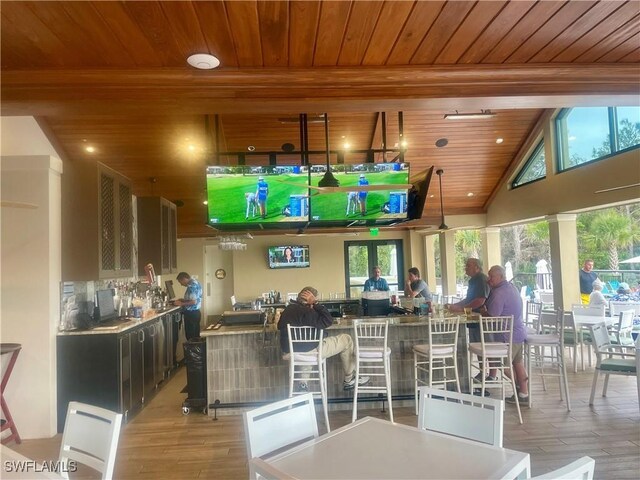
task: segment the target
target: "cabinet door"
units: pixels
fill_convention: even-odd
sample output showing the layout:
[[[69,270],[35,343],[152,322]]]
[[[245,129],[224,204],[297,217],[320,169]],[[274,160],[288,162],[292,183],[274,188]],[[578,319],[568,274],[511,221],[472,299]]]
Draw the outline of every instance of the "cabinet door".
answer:
[[[132,271],[132,200],[131,189],[129,185],[120,182],[118,185],[118,212],[119,216],[118,229],[118,244],[117,267],[120,275],[130,275]]]
[[[120,368],[120,412],[122,412],[126,419],[131,407],[131,360],[130,337],[129,335],[124,335],[119,338]]]
[[[99,174],[100,184],[100,219],[99,224],[100,228],[99,243],[100,277],[104,277],[113,276],[116,269],[116,203],[115,199],[116,195],[116,181],[115,177],[101,170]]]
[[[143,328],[144,333],[143,350],[144,378],[143,382],[144,386],[144,402],[148,402],[153,394],[155,387],[155,382],[154,371],[155,367],[154,360],[154,354],[155,332],[153,326],[148,326]]]
[[[142,406],[144,394],[144,360],[143,355],[144,329],[140,329],[129,334],[131,354],[130,353],[131,363],[131,375],[130,379],[131,387],[131,410],[137,410]]]
[[[161,255],[162,273],[170,273],[171,269],[170,235],[170,207],[168,202],[163,199],[161,205]]]
[[[172,272],[177,272],[177,212],[175,204],[171,204],[169,212],[169,241],[170,247],[171,263],[170,267]]]

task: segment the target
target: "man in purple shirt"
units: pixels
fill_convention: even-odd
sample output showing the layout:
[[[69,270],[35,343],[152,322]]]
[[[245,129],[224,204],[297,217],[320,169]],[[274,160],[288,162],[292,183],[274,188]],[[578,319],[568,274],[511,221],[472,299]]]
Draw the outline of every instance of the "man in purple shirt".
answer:
[[[491,292],[485,303],[485,308],[482,313],[486,316],[513,316],[512,360],[515,384],[519,387],[519,402],[528,402],[528,388],[526,372],[523,361],[523,345],[527,335],[522,316],[522,300],[518,291],[514,286],[506,280],[505,269],[499,265],[495,265],[488,271],[488,283],[491,288]],[[515,403],[515,397],[511,397],[505,400],[509,403]],[[497,341],[508,341],[508,338],[496,338]],[[498,372],[491,370],[490,375],[495,376]]]

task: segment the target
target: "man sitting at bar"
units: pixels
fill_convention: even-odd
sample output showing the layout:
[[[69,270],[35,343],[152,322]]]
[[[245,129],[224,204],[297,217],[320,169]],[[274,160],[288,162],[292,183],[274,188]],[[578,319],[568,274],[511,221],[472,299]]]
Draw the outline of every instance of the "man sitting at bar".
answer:
[[[317,302],[318,291],[310,286],[306,286],[299,293],[296,300],[291,302],[283,311],[278,324],[280,335],[280,342],[282,353],[289,354],[289,350],[287,325],[298,326],[308,326],[323,330],[332,325],[333,319],[326,307]],[[355,385],[355,361],[353,340],[349,334],[337,334],[339,335],[324,337],[322,346],[323,358],[331,357],[339,354],[344,372],[344,380],[343,385],[344,389],[352,389]],[[370,381],[368,376],[360,376],[357,383],[362,386]]]
[[[364,286],[364,291],[389,291],[389,287],[387,281],[381,277],[381,268],[378,266],[374,266],[372,273],[373,273],[372,277],[366,280]]]

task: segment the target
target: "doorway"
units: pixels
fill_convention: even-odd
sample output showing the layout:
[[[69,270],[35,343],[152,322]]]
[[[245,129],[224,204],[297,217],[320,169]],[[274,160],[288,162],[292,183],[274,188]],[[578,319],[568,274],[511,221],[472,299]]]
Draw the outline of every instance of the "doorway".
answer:
[[[345,241],[345,289],[348,298],[359,298],[364,290],[364,283],[369,277],[374,266],[379,266],[381,270],[381,276],[386,279],[391,292],[396,292],[403,289],[404,284],[403,259],[403,240],[370,240],[368,241]]]

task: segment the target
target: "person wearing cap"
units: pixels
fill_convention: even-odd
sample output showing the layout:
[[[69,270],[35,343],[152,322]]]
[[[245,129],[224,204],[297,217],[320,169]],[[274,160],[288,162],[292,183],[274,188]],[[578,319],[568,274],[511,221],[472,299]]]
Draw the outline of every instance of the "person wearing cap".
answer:
[[[628,283],[626,282],[621,282],[619,285],[615,295],[610,300],[617,301],[636,301],[640,300],[640,296],[637,292],[633,293]]]
[[[281,350],[286,358],[289,354],[288,332],[287,325],[298,326],[308,326],[323,330],[327,328],[333,324],[333,318],[325,306],[318,303],[317,299],[318,293],[316,289],[310,286],[306,286],[299,293],[296,300],[292,300],[282,313],[278,325]],[[355,385],[355,360],[353,340],[349,334],[343,333],[324,337],[322,347],[323,359],[339,354],[344,374],[343,389],[352,389]],[[359,376],[358,385],[364,385],[370,380],[368,376]],[[313,345],[309,345],[307,351],[313,350]]]
[[[269,189],[268,185],[263,176],[258,176],[258,182],[257,187],[255,195],[258,203],[261,218],[266,218],[267,208],[267,198],[269,193]]]
[[[368,192],[365,190],[360,190],[358,193],[358,199],[360,207],[360,212],[362,216],[366,216],[366,201]],[[363,186],[370,185],[364,174],[360,174],[358,184],[359,186]]]
[[[602,282],[599,280],[595,280],[593,283],[593,290],[590,295],[589,300],[589,305],[607,305],[607,302],[602,292],[603,286]]]

